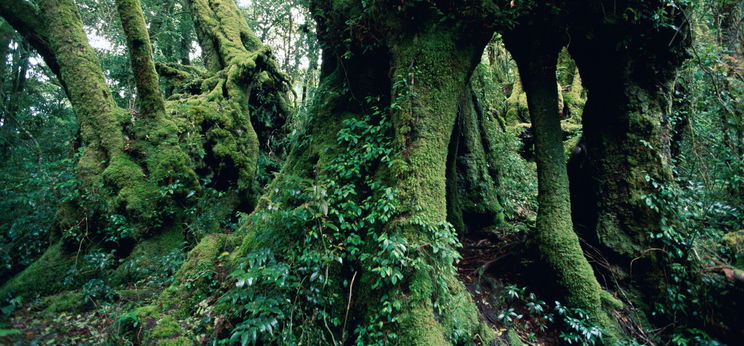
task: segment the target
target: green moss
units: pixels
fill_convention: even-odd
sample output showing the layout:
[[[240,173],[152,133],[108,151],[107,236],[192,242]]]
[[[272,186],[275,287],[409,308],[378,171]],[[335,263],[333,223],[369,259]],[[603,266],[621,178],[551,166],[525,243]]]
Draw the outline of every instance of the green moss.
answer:
[[[399,316],[399,328],[401,344],[410,345],[430,345],[434,346],[439,345],[448,345],[445,332],[441,325],[435,318],[432,312],[433,306],[424,300],[413,303],[409,303],[407,310]]]
[[[219,234],[221,235],[210,235],[203,238],[189,253],[187,261],[183,264],[176,275],[180,279],[192,278],[200,272],[212,268],[220,257],[225,252],[229,252],[233,250],[240,239],[241,238],[235,235]]]
[[[460,281],[456,277],[451,277],[448,284],[449,291],[447,299],[443,300],[442,314],[440,317],[440,322],[445,330],[449,332],[449,339],[452,344],[466,344],[475,340],[480,344],[487,345],[491,343],[496,337],[495,333],[486,323],[481,320],[481,316],[470,294]]]
[[[507,335],[508,345],[511,346],[523,346],[524,344],[517,333],[514,329],[509,329],[506,334]]]
[[[141,322],[143,326],[152,326],[144,329],[143,339],[149,344],[182,345],[191,345],[194,343],[188,337],[189,332],[187,323],[183,323],[174,315],[170,313],[163,313],[163,308],[158,305],[149,305],[135,309],[134,313]]]
[[[194,345],[197,343],[192,340],[186,337],[178,337],[176,338],[164,340],[159,340],[157,343],[158,346],[185,346]]]
[[[156,295],[156,291],[149,289],[122,289],[117,291],[117,292],[122,301],[141,301],[144,299],[152,298]]]
[[[159,311],[157,306],[155,305],[148,305],[146,306],[140,307],[134,310],[134,313],[137,317],[142,319],[147,318],[153,318],[158,316],[159,315]]]
[[[573,77],[573,80],[569,86],[567,91],[561,94],[564,101],[564,109],[562,109],[568,113],[563,115],[570,121],[577,124],[581,122],[581,117],[586,100],[586,96],[579,73],[576,71]]]
[[[731,232],[723,236],[720,241],[721,245],[729,251],[733,256],[734,261],[734,265],[739,269],[744,269],[744,230],[739,230],[741,231]]]
[[[176,319],[171,316],[166,316],[159,320],[158,320],[156,325],[153,329],[148,332],[148,336],[152,338],[168,338],[180,335],[183,331],[183,329]]]
[[[465,90],[469,77],[482,47],[463,47],[457,44],[457,33],[451,28],[428,24],[416,35],[401,38],[391,43],[394,58],[393,72],[394,78],[406,80],[407,87],[398,87],[393,91],[400,108],[392,111],[396,155],[391,173],[399,194],[401,217],[394,220],[388,227],[399,230],[401,235],[412,245],[434,241],[415,223],[409,223],[414,218],[424,223],[437,223],[446,220],[446,165],[449,141],[456,117],[459,95]],[[467,322],[477,321],[477,311],[472,301],[459,294],[446,294],[433,286],[437,282],[450,283],[456,286],[461,285],[446,268],[451,268],[452,263],[442,263],[435,280],[430,271],[424,268],[412,268],[406,275],[406,290],[399,322],[400,340],[401,344],[430,345],[440,345],[471,339],[477,332],[477,326]],[[442,305],[451,307],[457,312],[444,319],[436,317],[434,307],[435,299]]]
[[[46,313],[73,312],[79,312],[90,306],[87,302],[83,293],[76,291],[70,291],[43,298],[43,302],[48,306],[43,311]]]
[[[68,270],[74,263],[74,259],[63,252],[62,246],[62,242],[57,242],[48,248],[46,252],[36,261],[19,274],[15,276],[0,288],[0,296],[17,296],[30,297],[36,294],[41,295],[47,295],[55,293],[61,289]]]
[[[508,126],[525,121],[529,119],[529,111],[527,101],[527,96],[522,87],[521,81],[517,80],[514,84],[510,95],[506,102],[507,111],[505,117],[505,124]]]
[[[490,149],[486,131],[485,116],[475,103],[472,91],[468,88],[459,96],[458,115],[449,148],[448,158],[451,162],[447,168],[448,210],[448,220],[452,221],[460,232],[479,231],[486,226],[501,225],[504,221],[503,209],[499,200],[498,183],[498,174],[487,153]]]
[[[211,157],[207,157],[212,171],[216,173],[227,174],[227,172],[238,172],[236,184],[238,188],[245,191],[250,190],[254,183],[259,153],[259,145],[258,138],[245,111],[241,109],[240,104],[222,99],[222,92],[218,90],[219,98],[213,99],[203,96],[190,97],[179,102],[179,107],[175,110],[191,121],[185,125],[184,131],[193,131],[190,127],[202,129],[205,142],[203,152],[211,153]]]
[[[622,310],[625,306],[622,301],[615,297],[608,291],[602,290],[601,295],[602,302],[604,307],[609,310]]]
[[[128,257],[117,268],[111,276],[112,282],[118,284],[125,284],[131,280],[136,279],[136,269],[132,266],[143,267],[157,265],[158,263],[153,261],[158,260],[164,256],[169,254],[175,250],[181,248],[185,240],[181,231],[176,227],[171,227],[151,237],[143,239],[137,243]]]
[[[157,196],[157,187],[153,185],[147,186],[145,182],[145,176],[141,167],[126,154],[121,153],[112,157],[107,167],[103,173],[104,180],[110,185],[119,189],[118,198],[124,202],[127,210],[137,213],[152,210],[154,209]],[[118,206],[112,204],[113,209],[116,210]]]
[[[145,340],[152,341],[166,338],[171,342],[175,336],[183,336],[181,324],[193,314],[197,305],[207,297],[214,293],[212,274],[219,270],[218,266],[223,266],[233,257],[229,256],[242,239],[236,235],[221,234],[205,236],[189,254],[187,260],[176,274],[176,281],[161,293],[155,304],[137,309],[135,313],[138,317],[152,321],[157,321],[157,327],[145,335]],[[183,339],[190,343],[189,339]]]
[[[721,239],[721,243],[728,248],[736,253],[741,252],[744,248],[744,230],[739,230],[739,231],[727,233]]]

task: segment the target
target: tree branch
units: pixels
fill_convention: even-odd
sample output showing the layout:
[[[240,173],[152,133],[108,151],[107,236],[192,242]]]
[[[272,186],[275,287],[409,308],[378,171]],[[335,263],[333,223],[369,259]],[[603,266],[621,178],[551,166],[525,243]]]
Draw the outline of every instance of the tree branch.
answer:
[[[19,0],[0,0],[0,15],[12,25],[14,29],[20,33],[36,50],[44,59],[46,63],[59,79],[62,85],[66,90],[66,86],[60,75],[60,69],[59,64],[49,44],[48,34],[46,31],[46,26],[41,21],[38,10],[30,2]]]
[[[148,33],[139,0],[116,0],[117,8],[119,13],[129,49],[131,66],[134,73],[137,92],[137,96],[140,102],[140,109],[142,114],[149,117],[153,117],[157,114],[164,114],[165,108],[163,98],[159,86],[159,82],[152,56],[152,49]]]

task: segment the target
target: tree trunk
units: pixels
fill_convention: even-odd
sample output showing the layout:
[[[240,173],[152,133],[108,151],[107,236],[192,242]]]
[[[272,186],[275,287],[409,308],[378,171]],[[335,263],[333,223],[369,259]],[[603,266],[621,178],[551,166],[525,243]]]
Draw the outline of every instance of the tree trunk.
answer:
[[[152,191],[143,181],[144,173],[139,165],[124,151],[125,145],[121,125],[128,115],[116,107],[95,54],[89,45],[75,4],[68,0],[46,0],[39,3],[39,12],[20,4],[14,4],[4,0],[0,6],[13,8],[7,14],[10,22],[34,45],[57,74],[78,116],[82,140],[85,144],[83,154],[78,164],[78,173],[81,177],[83,189],[92,192],[107,184],[114,192],[115,197],[106,208],[117,211],[119,202],[128,210],[153,210],[152,194],[142,191]],[[60,244],[54,246],[39,260],[2,287],[2,292],[32,292],[49,293],[59,288],[65,274],[64,267],[71,262],[61,259]],[[65,217],[60,221],[62,227],[67,228],[77,224],[80,219],[79,211],[74,211],[72,217]],[[47,285],[38,285],[40,275],[47,277]],[[72,239],[85,236],[88,230],[81,229],[80,234],[72,235]],[[93,219],[90,223],[97,223],[102,221]]]
[[[538,187],[538,211],[536,228],[536,241],[542,258],[556,277],[557,284],[568,305],[582,309],[612,337],[616,328],[604,309],[601,298],[602,290],[589,263],[584,256],[579,240],[573,229],[568,178],[565,162],[559,111],[558,107],[559,103],[556,75],[558,55],[565,39],[560,36],[545,35],[546,32],[561,32],[547,22],[541,26],[524,25],[504,34],[505,43],[517,63],[523,87],[525,91],[535,140],[535,158],[537,165]]]
[[[493,145],[494,138],[488,138],[492,134],[487,131],[487,119],[479,100],[469,86],[458,98],[457,116],[450,141],[447,163],[447,219],[455,228],[459,234],[478,233],[490,226],[500,226],[504,224],[504,211],[499,200],[499,175],[497,163],[492,161]]]
[[[159,86],[159,80],[155,68],[152,49],[147,28],[139,0],[117,0],[116,3],[128,45],[131,66],[134,74],[140,113],[147,118],[156,118],[165,116],[165,106]]]
[[[468,42],[469,46],[463,46],[458,32],[432,23],[426,23],[424,27],[391,43],[392,77],[394,81],[404,77],[406,89],[393,89],[394,100],[403,96],[403,104],[392,112],[397,167],[393,167],[395,185],[398,192],[399,209],[395,218],[386,227],[397,231],[410,244],[426,247],[428,243],[442,241],[437,237],[446,237],[447,226],[441,226],[446,220],[445,176],[448,146],[457,113],[459,95],[466,90],[473,70],[487,41]],[[456,315],[446,315],[438,322],[434,305],[443,293],[452,289],[461,292],[467,300],[467,305],[453,307],[458,310],[468,309],[472,315],[477,312],[452,271],[446,268],[452,265],[451,259],[440,258],[434,253],[424,255],[425,261],[451,261],[437,264],[443,266],[441,271],[430,271],[423,268],[413,268],[404,273],[404,285],[411,293],[404,297],[400,320],[401,340],[403,344],[435,345],[445,343],[452,338],[454,324],[446,323]],[[460,288],[436,287],[440,283],[447,283]],[[470,321],[477,321],[477,316],[469,316]],[[435,233],[428,234],[432,226]]]
[[[668,152],[669,144],[661,122],[669,117],[670,89],[677,68],[686,56],[685,49],[688,43],[687,26],[681,25],[681,15],[670,15],[681,31],[662,28],[653,20],[630,22],[620,19],[624,8],[634,6],[632,2],[617,3],[617,12],[610,17],[600,16],[603,10],[601,4],[573,9],[574,18],[597,18],[571,27],[572,42],[569,48],[576,62],[588,93],[588,98],[583,115],[583,160],[576,160],[576,169],[572,171],[573,214],[577,231],[609,261],[616,280],[632,280],[633,284],[649,295],[638,301],[656,301],[664,281],[659,261],[659,244],[650,236],[662,231],[662,215],[648,204],[644,198],[659,193],[652,183],[662,185],[673,184]],[[642,306],[646,312],[651,312],[650,306]],[[636,32],[645,32],[644,36],[637,36]],[[650,7],[664,5],[657,2]]]
[[[127,40],[138,93],[139,111],[130,113],[116,107],[94,52],[89,46],[76,6],[72,0],[42,0],[38,11],[24,1],[0,1],[3,16],[35,46],[62,83],[80,122],[83,153],[78,164],[78,174],[82,181],[80,199],[63,206],[58,214],[62,243],[51,246],[45,255],[2,287],[2,293],[49,294],[59,291],[68,268],[75,266],[74,256],[89,249],[104,251],[115,249],[119,257],[151,259],[181,246],[184,236],[182,225],[192,221],[196,214],[187,210],[197,207],[207,188],[219,190],[223,196],[219,202],[224,206],[214,217],[230,218],[236,210],[248,211],[255,202],[255,184],[259,142],[249,119],[249,108],[272,109],[277,119],[285,119],[287,110],[283,102],[286,90],[285,79],[277,70],[268,50],[254,41],[227,59],[228,65],[210,75],[195,73],[188,78],[197,86],[190,88],[196,95],[184,95],[176,102],[165,104],[160,93],[147,31],[138,0],[122,0],[118,2]],[[112,272],[96,274],[111,276],[113,281],[127,279],[127,266],[121,266]],[[249,37],[248,28],[236,22],[242,37]],[[69,279],[81,286],[90,276]],[[262,92],[262,98],[253,98],[252,90]]]

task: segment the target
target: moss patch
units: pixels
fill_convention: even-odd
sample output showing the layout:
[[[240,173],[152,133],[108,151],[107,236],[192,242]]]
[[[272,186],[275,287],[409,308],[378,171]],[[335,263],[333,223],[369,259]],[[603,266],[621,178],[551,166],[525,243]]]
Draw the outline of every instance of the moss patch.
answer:
[[[0,288],[0,296],[18,296],[29,297],[35,294],[42,295],[49,295],[57,292],[62,288],[67,270],[74,264],[74,259],[70,256],[64,253],[61,241],[50,246],[47,250],[40,258],[19,274],[14,277]]]
[[[48,306],[43,311],[46,313],[73,312],[73,313],[78,312],[90,307],[85,298],[85,296],[82,292],[74,291],[70,291],[43,298],[43,302]]]

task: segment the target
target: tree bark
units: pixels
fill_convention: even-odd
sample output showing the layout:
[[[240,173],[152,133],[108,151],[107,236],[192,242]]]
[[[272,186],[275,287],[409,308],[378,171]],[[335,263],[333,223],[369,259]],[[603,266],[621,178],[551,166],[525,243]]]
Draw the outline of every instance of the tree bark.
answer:
[[[461,235],[472,233],[477,234],[483,232],[487,227],[500,226],[504,224],[504,211],[499,199],[499,179],[498,164],[492,160],[494,138],[489,138],[491,134],[486,129],[488,120],[478,98],[469,86],[458,98],[457,116],[450,141],[447,163],[447,219]]]

